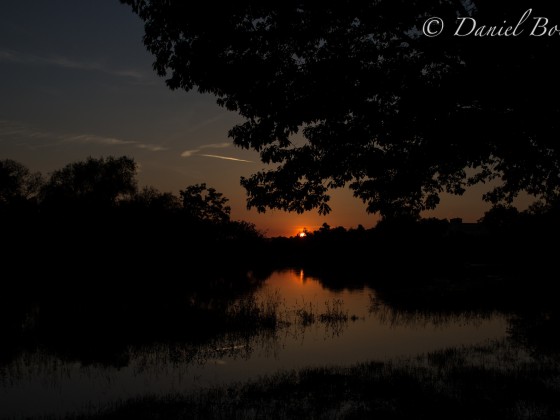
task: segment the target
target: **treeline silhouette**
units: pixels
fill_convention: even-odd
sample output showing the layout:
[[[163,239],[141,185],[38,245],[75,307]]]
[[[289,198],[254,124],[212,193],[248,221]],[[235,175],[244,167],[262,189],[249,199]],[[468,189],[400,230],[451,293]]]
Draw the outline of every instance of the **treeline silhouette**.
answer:
[[[121,281],[139,274],[157,276],[159,280],[182,271],[208,272],[225,265],[231,271],[236,260],[236,252],[242,248],[228,246],[233,240],[249,248],[263,236],[252,224],[231,219],[228,199],[214,189],[203,184],[187,186],[178,196],[149,187],[138,188],[137,166],[132,158],[124,157],[91,158],[69,164],[45,177],[12,160],[0,160],[0,222],[3,235],[3,257],[26,278],[49,271],[65,276],[94,277],[96,281],[118,277]]]
[[[277,262],[294,266],[307,267],[324,279],[331,277],[337,281],[340,287],[347,287],[355,280],[359,285],[365,282],[389,282],[392,286],[403,281],[416,282],[423,278],[464,276],[475,267],[484,267],[487,272],[499,267],[515,277],[522,277],[529,273],[532,277],[549,269],[555,260],[555,239],[560,231],[560,206],[532,206],[522,212],[513,207],[496,206],[485,213],[477,223],[463,223],[461,219],[441,219],[431,218],[416,220],[407,218],[401,219],[381,220],[374,228],[366,229],[360,225],[356,228],[330,227],[327,223],[314,232],[306,232],[306,237],[277,238],[270,243],[270,255],[276,256]]]
[[[200,239],[237,238],[256,238],[261,236],[253,224],[244,222],[230,220],[230,208],[227,204],[228,199],[214,189],[202,184],[187,186],[177,197],[171,193],[163,193],[152,187],[139,188],[137,184],[137,166],[133,159],[125,157],[94,158],[90,157],[83,161],[72,163],[59,170],[54,171],[46,180],[41,173],[32,173],[24,165],[9,159],[0,161],[0,213],[7,228],[11,221],[31,221],[40,217],[47,221],[67,222],[58,227],[64,228],[71,221],[85,227],[90,224],[115,220],[122,223],[131,218],[137,223],[139,217],[144,222],[150,222],[157,218],[170,217],[179,219],[200,234]],[[139,231],[150,225],[135,226]]]
[[[521,264],[525,270],[535,270],[553,260],[555,238],[560,230],[560,203],[534,205],[522,212],[513,207],[495,206],[476,224],[453,220],[401,218],[386,218],[370,229],[324,226],[302,238],[265,238],[250,222],[231,220],[228,199],[214,189],[203,184],[187,186],[177,195],[150,187],[139,188],[137,180],[137,166],[132,158],[124,157],[91,158],[69,164],[45,177],[12,160],[0,160],[0,223],[3,234],[2,254],[6,264],[28,279],[51,271],[64,279],[79,277],[82,282],[91,279],[97,283],[107,280],[125,282],[140,275],[155,277],[160,282],[170,279],[177,280],[177,273],[190,279],[207,276],[211,273],[241,273],[257,269],[267,271],[278,268],[297,267],[326,271],[347,285],[361,276],[339,276],[339,272],[358,272],[369,278],[372,272],[385,277],[408,278],[439,275],[450,270],[454,274],[468,264],[508,264],[516,274]]]

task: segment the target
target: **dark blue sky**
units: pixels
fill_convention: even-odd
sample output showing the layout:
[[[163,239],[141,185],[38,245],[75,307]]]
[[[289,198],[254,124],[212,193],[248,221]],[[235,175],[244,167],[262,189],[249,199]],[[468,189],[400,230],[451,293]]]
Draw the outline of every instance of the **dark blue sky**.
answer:
[[[226,133],[241,117],[216,106],[213,96],[169,90],[163,80],[152,71],[152,58],[142,44],[143,26],[139,18],[117,0],[0,0],[0,72],[0,158],[10,158],[20,161],[33,170],[48,173],[70,162],[84,159],[88,156],[129,155],[140,165],[139,183],[175,193],[190,184],[205,182],[231,199],[232,217],[251,221],[270,234],[294,234],[303,227],[314,229],[325,221],[332,225],[355,226],[360,223],[367,227],[374,225],[378,217],[365,214],[364,206],[347,191],[338,191],[333,194],[333,213],[325,218],[314,213],[292,216],[282,212],[272,212],[262,215],[245,211],[245,192],[239,185],[239,178],[263,168],[256,153],[234,148]],[[480,217],[485,207],[480,202],[480,190],[459,199],[444,200],[438,211],[429,214],[439,217],[462,217],[470,222]]]

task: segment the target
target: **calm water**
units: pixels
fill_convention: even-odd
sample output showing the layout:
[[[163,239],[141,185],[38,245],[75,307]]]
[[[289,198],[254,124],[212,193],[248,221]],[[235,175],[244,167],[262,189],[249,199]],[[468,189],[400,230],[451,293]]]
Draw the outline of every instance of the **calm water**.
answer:
[[[69,411],[97,409],[119,400],[143,395],[183,392],[203,386],[241,381],[286,369],[330,365],[348,365],[375,359],[380,360],[411,355],[452,346],[472,344],[505,337],[507,325],[505,316],[498,314],[483,317],[473,314],[449,317],[399,314],[384,306],[376,297],[375,291],[366,287],[358,290],[334,291],[324,288],[319,280],[308,277],[301,271],[290,270],[273,273],[256,293],[257,302],[276,302],[283,324],[274,332],[268,331],[249,337],[223,337],[202,347],[163,345],[129,349],[129,364],[120,368],[95,365],[85,366],[78,362],[66,362],[42,352],[20,354],[10,365],[0,366],[0,417],[15,417],[50,414],[63,414]],[[301,315],[303,310],[315,317],[315,321],[306,323]],[[320,316],[334,311],[341,316],[335,319]]]

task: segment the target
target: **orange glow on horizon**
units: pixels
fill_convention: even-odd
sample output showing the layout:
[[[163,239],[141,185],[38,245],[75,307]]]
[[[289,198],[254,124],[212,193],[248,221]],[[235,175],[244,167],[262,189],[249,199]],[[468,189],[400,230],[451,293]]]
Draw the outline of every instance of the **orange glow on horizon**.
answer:
[[[303,238],[307,236],[307,234],[303,231],[299,233],[298,236],[298,237]]]

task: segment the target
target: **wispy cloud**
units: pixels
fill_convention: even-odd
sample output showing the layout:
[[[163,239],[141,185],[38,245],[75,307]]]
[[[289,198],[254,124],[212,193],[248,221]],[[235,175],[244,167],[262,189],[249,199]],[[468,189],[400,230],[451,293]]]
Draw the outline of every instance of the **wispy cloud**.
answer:
[[[113,137],[90,134],[81,134],[77,135],[52,132],[44,130],[39,130],[21,123],[4,120],[0,120],[0,142],[3,139],[15,138],[27,140],[30,139],[41,140],[42,144],[36,144],[35,147],[44,147],[60,145],[62,143],[90,143],[111,146],[130,146],[155,152],[167,150],[164,146],[140,142],[132,140],[126,140]]]
[[[231,144],[227,142],[224,142],[220,143],[214,143],[198,146],[198,148],[194,149],[186,150],[181,153],[181,157],[190,157],[195,155],[202,150],[207,149],[217,149],[228,148]]]
[[[186,150],[181,153],[181,157],[190,157],[195,155],[199,152],[205,149],[217,149],[228,148],[231,144],[227,142],[223,142],[221,143],[214,143],[202,145],[198,146],[196,149],[192,149]]]
[[[153,152],[163,151],[168,150],[167,148],[162,146],[149,144],[137,143],[136,146],[137,147],[141,149],[146,149]]]
[[[0,61],[5,61],[3,62],[9,61],[14,62],[18,62],[21,60],[18,60],[16,56],[11,52],[10,51],[0,50]]]
[[[168,149],[164,147],[159,145],[142,143],[137,141],[129,140],[125,140],[117,138],[87,134],[81,134],[83,135],[71,136],[67,136],[63,138],[64,141],[71,142],[93,143],[98,144],[115,146],[124,145],[131,145],[138,148],[148,150],[154,152],[162,151]]]
[[[221,143],[216,143],[204,145],[199,147],[201,149],[206,149],[208,148],[213,149],[217,149],[226,148],[230,146],[232,144],[227,142],[223,142]]]
[[[3,142],[17,140],[18,143],[32,149],[52,145],[55,143],[60,143],[61,137],[55,134],[33,128],[17,122],[5,120],[0,120],[0,143]]]
[[[70,69],[74,69],[86,71],[95,71],[115,76],[128,78],[138,82],[144,82],[149,79],[149,75],[143,72],[133,69],[124,69],[114,68],[102,62],[77,60],[62,56],[42,56],[10,50],[0,50],[0,61],[36,65],[47,65]]]
[[[192,150],[187,150],[181,153],[181,157],[190,157],[194,155],[201,150],[199,149],[194,149]]]
[[[253,161],[246,160],[242,159],[224,156],[208,154],[200,154],[200,156],[201,156],[220,159],[241,162],[253,163]]]
[[[205,149],[222,149],[230,147],[232,143],[224,142],[221,143],[215,143],[198,146],[198,148],[186,150],[181,153],[181,157],[187,157],[197,156],[213,158],[241,162],[254,163],[251,161],[237,158],[226,156],[211,154],[198,153]]]
[[[124,140],[111,137],[106,137],[94,135],[84,134],[83,135],[73,136],[68,137],[64,138],[65,141],[72,142],[95,143],[100,144],[113,145],[137,144],[137,142],[129,140]]]

